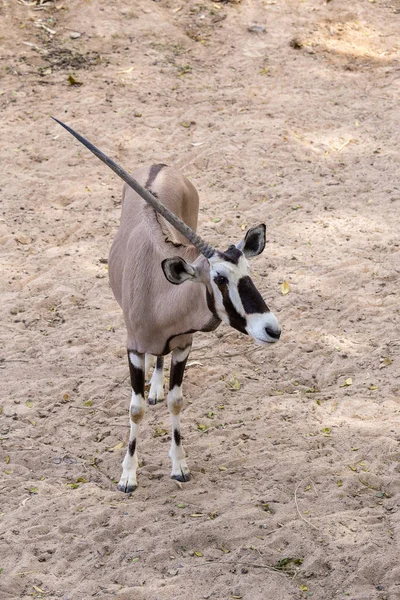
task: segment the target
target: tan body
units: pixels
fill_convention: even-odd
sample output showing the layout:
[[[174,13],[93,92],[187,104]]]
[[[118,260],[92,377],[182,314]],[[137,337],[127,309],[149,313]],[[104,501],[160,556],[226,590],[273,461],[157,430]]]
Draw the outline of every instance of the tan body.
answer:
[[[208,270],[208,262],[185,238],[170,225],[132,189],[125,184],[123,194],[121,223],[110,251],[109,262],[110,285],[118,302],[122,308],[127,330],[127,347],[141,353],[148,353],[159,356],[167,353],[178,347],[187,347],[194,331],[215,329],[219,323],[207,306],[207,286],[188,281],[183,285],[172,285],[163,274],[161,263],[165,258],[180,256],[188,262],[204,263],[204,269]],[[132,176],[143,186],[156,195],[160,201],[192,229],[196,231],[199,204],[197,191],[187,178],[174,169],[165,166],[151,182],[151,167],[145,167],[135,171]]]
[[[251,279],[248,258],[259,255],[265,248],[265,225],[261,224],[249,229],[237,245],[232,244],[224,251],[218,251],[196,233],[199,207],[198,194],[194,187],[181,173],[162,164],[136,170],[133,177],[89,141],[59,120],[54,119],[125,181],[120,226],[111,248],[109,260],[109,274],[112,290],[123,311],[128,336],[127,344],[132,394],[130,408],[130,435],[118,489],[124,492],[131,492],[137,487],[137,441],[139,425],[144,415],[145,399],[145,382],[152,360],[157,359],[151,380],[148,402],[153,404],[164,398],[164,382],[163,355],[172,352],[168,398],[167,403],[171,415],[172,427],[170,456],[172,461],[171,477],[182,482],[191,478],[181,441],[180,416],[183,401],[182,382],[194,331],[212,331],[223,321],[241,333],[251,335],[256,342],[264,345],[277,342],[281,334],[280,326]]]

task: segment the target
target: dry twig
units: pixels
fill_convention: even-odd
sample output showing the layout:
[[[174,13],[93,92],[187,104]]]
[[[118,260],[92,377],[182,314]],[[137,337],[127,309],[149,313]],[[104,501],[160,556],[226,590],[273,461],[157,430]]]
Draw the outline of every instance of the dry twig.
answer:
[[[303,517],[301,513],[300,512],[297,500],[297,491],[301,483],[301,481],[300,481],[297,486],[295,490],[295,494],[294,496],[296,508],[299,516],[303,521],[313,528],[318,531],[318,528],[309,521]]]

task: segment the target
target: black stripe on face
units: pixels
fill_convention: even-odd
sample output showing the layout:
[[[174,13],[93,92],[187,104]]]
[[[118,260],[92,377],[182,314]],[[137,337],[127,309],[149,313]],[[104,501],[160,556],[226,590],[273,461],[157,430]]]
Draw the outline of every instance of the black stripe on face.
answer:
[[[255,286],[253,282],[249,276],[244,276],[239,280],[238,285],[238,291],[246,314],[261,313],[269,312],[269,309],[266,304],[261,295]]]
[[[174,439],[176,446],[179,446],[181,443],[181,435],[179,430],[175,429],[174,428],[173,436],[174,434]]]
[[[132,353],[138,355],[137,353],[132,351],[133,350],[128,350],[128,356],[129,368],[130,372],[131,386],[135,394],[144,396],[144,385],[145,383],[144,370],[136,367],[131,362],[129,354]]]
[[[245,318],[240,315],[236,310],[230,298],[227,283],[217,285],[222,295],[224,308],[228,316],[230,325],[234,328],[243,333],[247,335],[247,332],[245,328],[247,323]]]
[[[136,448],[136,439],[133,439],[133,440],[129,442],[128,451],[130,456],[133,456],[135,452]]]
[[[243,254],[236,246],[232,245],[224,252],[218,252],[218,254],[221,258],[222,259],[237,265],[241,256],[243,256]]]
[[[162,164],[159,164],[155,165],[151,165],[149,175],[146,183],[144,187],[150,191],[151,186],[159,173],[163,168],[167,166],[168,165]]]

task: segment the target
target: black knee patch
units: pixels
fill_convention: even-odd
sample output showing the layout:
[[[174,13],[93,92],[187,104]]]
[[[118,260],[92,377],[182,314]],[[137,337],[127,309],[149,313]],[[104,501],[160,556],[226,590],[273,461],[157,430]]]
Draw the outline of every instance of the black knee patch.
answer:
[[[133,439],[133,440],[129,442],[128,451],[130,456],[133,456],[135,452],[136,448],[136,439]]]
[[[174,428],[174,432],[173,432],[175,444],[178,446],[181,444],[181,435],[179,430],[175,429]]]

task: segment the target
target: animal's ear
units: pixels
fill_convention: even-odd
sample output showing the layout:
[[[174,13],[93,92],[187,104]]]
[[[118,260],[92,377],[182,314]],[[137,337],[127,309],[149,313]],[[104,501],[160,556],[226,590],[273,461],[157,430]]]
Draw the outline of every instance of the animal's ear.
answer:
[[[175,257],[164,259],[161,264],[166,279],[173,284],[178,285],[187,280],[196,281],[200,279],[198,271],[195,267],[189,264],[182,258],[177,256]]]
[[[265,224],[261,224],[251,228],[247,231],[244,239],[238,244],[237,243],[237,248],[242,251],[246,258],[250,258],[258,255],[264,250],[266,241],[266,228]]]

